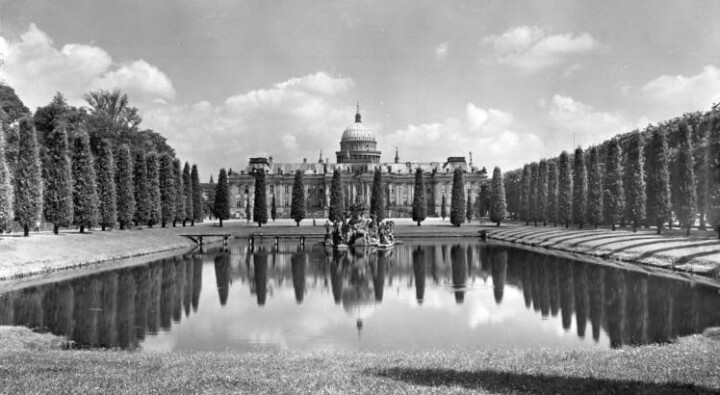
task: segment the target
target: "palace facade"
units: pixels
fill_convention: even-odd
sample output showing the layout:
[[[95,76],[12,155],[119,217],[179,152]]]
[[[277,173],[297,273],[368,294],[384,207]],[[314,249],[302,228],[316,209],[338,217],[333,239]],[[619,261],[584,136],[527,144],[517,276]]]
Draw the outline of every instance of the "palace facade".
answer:
[[[255,174],[261,168],[266,172],[266,189],[268,210],[274,196],[278,218],[289,218],[295,171],[300,170],[304,173],[307,219],[322,218],[328,215],[332,177],[336,168],[341,173],[346,205],[362,202],[369,208],[375,168],[380,168],[385,189],[385,201],[388,217],[410,217],[412,209],[416,168],[422,168],[425,176],[427,211],[428,217],[439,216],[441,211],[442,195],[446,196],[448,214],[450,207],[454,168],[460,168],[464,171],[465,193],[475,202],[479,194],[481,185],[488,181],[486,171],[473,166],[471,153],[469,163],[462,157],[449,157],[445,162],[401,162],[397,148],[393,163],[380,163],[381,151],[378,150],[374,132],[363,124],[358,106],[355,121],[344,130],[340,142],[340,150],[336,152],[336,163],[332,163],[320,153],[317,162],[309,162],[305,159],[299,163],[275,163],[272,157],[251,158],[245,170],[229,174],[231,212],[232,218],[245,218],[248,210],[251,214],[254,202]]]

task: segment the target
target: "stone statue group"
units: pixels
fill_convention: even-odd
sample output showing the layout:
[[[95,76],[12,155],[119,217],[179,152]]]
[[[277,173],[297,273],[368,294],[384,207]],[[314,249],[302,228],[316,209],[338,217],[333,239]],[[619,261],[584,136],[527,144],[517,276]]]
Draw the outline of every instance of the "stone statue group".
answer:
[[[393,234],[394,222],[389,220],[385,220],[378,223],[374,214],[367,218],[363,207],[350,207],[342,216],[340,220],[331,221],[326,221],[325,225],[326,231],[325,240],[325,244],[339,247],[360,245],[375,246],[382,248],[387,248],[392,247],[395,243],[395,239]]]

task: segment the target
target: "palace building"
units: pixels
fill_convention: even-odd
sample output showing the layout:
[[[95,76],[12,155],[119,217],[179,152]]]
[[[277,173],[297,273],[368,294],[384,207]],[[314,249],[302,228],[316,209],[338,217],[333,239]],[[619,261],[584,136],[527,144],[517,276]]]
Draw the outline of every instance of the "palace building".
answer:
[[[330,163],[328,158],[323,159],[322,150],[316,162],[308,162],[306,158],[300,163],[275,163],[272,157],[251,157],[245,170],[229,174],[231,214],[232,218],[246,218],[246,211],[251,213],[254,200],[255,174],[260,168],[266,172],[266,187],[268,210],[274,196],[278,218],[289,218],[295,172],[300,169],[304,174],[307,219],[322,218],[328,215],[332,177],[335,168],[341,172],[346,206],[355,203],[363,203],[369,208],[375,168],[380,168],[385,189],[385,202],[388,217],[410,217],[412,209],[416,168],[422,168],[425,176],[427,217],[440,216],[442,198],[445,194],[449,214],[454,168],[463,168],[466,195],[475,202],[478,198],[481,185],[487,182],[486,170],[473,166],[471,153],[469,163],[462,157],[449,157],[445,162],[401,162],[397,148],[393,163],[380,163],[381,154],[373,131],[363,124],[358,106],[354,122],[345,129],[340,140],[340,148],[336,153],[336,163]]]

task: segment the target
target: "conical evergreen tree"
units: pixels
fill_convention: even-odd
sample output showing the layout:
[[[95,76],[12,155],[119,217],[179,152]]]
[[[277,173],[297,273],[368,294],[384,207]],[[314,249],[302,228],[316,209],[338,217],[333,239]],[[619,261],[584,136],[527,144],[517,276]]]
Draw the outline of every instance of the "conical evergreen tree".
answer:
[[[422,221],[426,220],[426,209],[427,207],[425,191],[425,183],[423,171],[422,169],[418,167],[415,174],[415,180],[413,201],[412,220],[417,223],[418,226],[420,226]]]
[[[74,224],[78,226],[81,233],[97,224],[99,212],[98,207],[99,203],[96,184],[96,176],[94,164],[94,159],[91,152],[89,138],[86,133],[82,132],[76,136],[73,143],[72,162],[73,190]]]
[[[620,223],[625,209],[625,190],[623,180],[622,162],[623,154],[618,139],[614,138],[610,140],[607,151],[607,156],[605,164],[604,191],[604,215],[606,224],[611,225],[612,230],[616,230],[616,225]]]
[[[6,160],[5,149],[6,140],[5,139],[4,128],[2,124],[0,124],[0,234],[5,231],[9,230],[14,217],[13,200],[14,193],[13,186],[11,179],[9,167]]]
[[[465,220],[464,216],[466,208],[464,178],[462,169],[456,168],[453,175],[453,181],[451,203],[450,222],[455,226],[460,226]]]
[[[329,212],[329,219],[332,221],[342,221],[344,214],[344,194],[342,182],[341,175],[337,168],[334,171],[331,186],[331,192]],[[371,208],[371,214],[372,212],[372,206]]]
[[[699,230],[707,230],[708,208],[710,200],[710,188],[708,181],[710,174],[710,167],[708,155],[708,149],[709,143],[708,134],[712,125],[710,114],[704,114],[702,122],[699,128],[700,133],[698,146],[696,147],[697,151],[696,171],[697,187],[697,209],[699,216]]]
[[[571,166],[569,156],[567,152],[563,151],[560,156],[558,162],[559,179],[558,180],[558,212],[559,222],[563,223],[567,229],[572,221],[573,215],[573,182]]]
[[[490,209],[491,186],[489,182],[486,182],[481,185],[480,190],[477,207],[478,207],[478,216],[483,217],[487,216]]]
[[[126,143],[118,147],[117,155],[115,179],[117,190],[117,217],[120,229],[131,226],[136,211],[135,194],[135,188],[133,180],[133,172],[129,147]]]
[[[192,217],[191,226],[194,226],[195,222],[203,222],[204,215],[203,204],[203,199],[202,190],[199,179],[199,173],[196,164],[193,164],[191,170],[192,194],[193,205],[192,203],[193,213],[194,213]]]
[[[215,192],[214,209],[214,215],[219,221],[219,226],[223,227],[223,220],[228,219],[230,215],[229,192],[229,188],[226,170],[221,167],[219,174]],[[257,171],[262,172],[262,169]],[[257,180],[256,182],[256,189],[257,187]],[[257,191],[256,193],[256,200],[257,198]]]
[[[493,173],[491,185],[490,212],[490,220],[500,226],[500,223],[505,219],[507,208],[505,197],[505,190],[502,173],[499,167],[495,167]]]
[[[300,170],[296,170],[294,178],[294,182],[292,190],[291,207],[290,217],[296,222],[296,226],[299,226],[300,222],[306,217],[304,185],[304,173]]]
[[[538,221],[542,222],[543,226],[547,226],[547,219],[546,215],[548,202],[548,180],[549,176],[548,171],[548,161],[544,159],[539,162],[538,169],[538,175],[536,195],[537,202],[536,209],[536,216]]]
[[[109,227],[111,228],[115,226],[117,215],[117,208],[116,204],[117,198],[115,182],[115,167],[111,144],[104,138],[99,145],[99,156],[96,163],[97,167],[97,182],[99,202],[99,223],[103,232]]]
[[[525,225],[529,225],[531,213],[529,209],[530,205],[531,197],[531,168],[530,164],[524,164],[521,177],[520,196],[520,220],[525,221]]]
[[[253,216],[254,220],[258,225],[260,227],[268,222],[267,193],[266,189],[265,174],[264,170],[260,169],[255,173],[255,186],[254,207]]]
[[[187,221],[192,221],[194,214],[193,182],[191,175],[191,170],[190,166],[188,162],[186,162],[183,168],[182,176],[183,184],[183,197],[185,202],[184,211],[184,216],[182,219],[182,224],[184,228],[186,225]]]
[[[465,213],[466,219],[468,223],[469,224],[470,224],[473,217],[472,196],[468,193],[466,208]]]
[[[143,152],[139,152],[135,155],[134,168],[134,176],[133,176],[135,200],[136,207],[134,217],[134,221],[136,225],[145,224],[149,223],[151,206],[148,177],[147,176],[147,166],[146,157]]]
[[[714,111],[708,115],[710,118],[709,123],[707,151],[708,167],[707,181],[708,187],[708,200],[707,204],[708,220],[720,239],[720,111]]]
[[[602,177],[598,147],[591,147],[589,154],[589,166],[588,183],[588,195],[587,218],[588,222],[594,225],[596,229],[598,225],[603,222],[603,188]]]
[[[683,198],[680,205],[676,209],[677,216],[680,223],[686,230],[686,235],[689,235],[692,227],[695,221],[696,207],[696,200],[697,202],[693,158],[693,152],[692,137],[690,129],[685,121],[679,124],[680,144],[677,158],[679,174],[679,190],[680,194]]]
[[[275,194],[272,194],[271,199],[271,206],[270,213],[272,221],[274,222],[277,217],[277,210],[276,203]]]
[[[546,216],[546,220],[556,226],[558,222],[558,180],[559,176],[556,160],[550,160],[548,163],[548,180],[547,197]]]
[[[643,178],[644,164],[643,143],[641,134],[636,130],[631,135],[626,156],[628,179],[629,183],[625,186],[628,221],[632,224],[633,232],[637,232],[637,227],[641,225],[645,217],[646,209],[646,186]]]
[[[375,219],[378,223],[384,221],[386,212],[385,197],[385,189],[384,185],[382,181],[382,174],[380,168],[375,168],[373,182],[371,193],[371,203],[370,214],[375,216]]]
[[[587,172],[584,155],[584,152],[580,146],[575,151],[573,163],[574,163],[573,180],[573,220],[582,230],[585,219],[587,203]]]
[[[148,219],[147,223],[150,228],[161,221],[162,213],[162,204],[160,186],[160,166],[158,154],[153,151],[146,156],[147,174],[147,179],[149,203]]]
[[[175,185],[175,180],[173,158],[166,154],[160,155],[160,179],[161,213],[161,226],[164,227],[169,223],[173,222],[175,218],[176,204],[176,195],[177,189]]]
[[[72,178],[71,163],[69,155],[69,145],[65,127],[61,124],[57,124],[54,128],[45,138],[47,149],[43,171],[45,185],[43,211],[45,220],[53,225],[53,234],[58,234],[59,227],[68,227],[72,223],[73,213]]]
[[[441,201],[441,210],[440,215],[444,222],[444,220],[447,216],[447,206],[446,197],[443,193]]]
[[[528,215],[534,226],[537,226],[538,216],[537,217],[538,205],[538,182],[540,178],[539,174],[539,166],[537,162],[530,163],[530,192],[528,200]]]
[[[186,215],[185,210],[185,195],[184,197],[185,188],[183,183],[182,172],[182,165],[179,159],[175,158],[173,161],[173,171],[175,190],[175,215],[172,223],[174,228],[178,222],[183,222]]]
[[[35,227],[40,218],[42,206],[42,181],[38,147],[33,123],[29,117],[20,118],[19,129],[19,137],[17,162],[14,175],[15,179],[15,203],[14,212],[16,221],[24,228],[24,236],[28,236],[31,227]]]
[[[671,208],[669,170],[668,149],[667,139],[664,129],[656,127],[652,131],[651,139],[649,143],[648,152],[646,153],[647,161],[646,174],[647,172],[647,213],[648,223],[656,225],[657,234],[661,234],[664,223],[671,219]]]

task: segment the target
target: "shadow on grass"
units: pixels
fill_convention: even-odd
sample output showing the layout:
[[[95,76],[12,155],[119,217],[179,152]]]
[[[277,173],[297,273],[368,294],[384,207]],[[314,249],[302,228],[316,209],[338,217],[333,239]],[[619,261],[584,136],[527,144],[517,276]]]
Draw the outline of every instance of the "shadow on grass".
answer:
[[[582,244],[606,239],[616,239],[624,237],[620,234],[603,234],[605,235],[587,238],[574,243],[568,245],[572,247],[576,247]],[[613,242],[606,243],[600,244],[596,246],[591,246],[594,247],[602,246],[608,244],[612,244]],[[618,240],[614,242],[621,242],[624,240]],[[632,238],[637,238],[636,236]]]
[[[698,247],[709,246],[720,246],[717,240],[711,240],[713,241],[708,241],[693,243],[689,243],[684,245],[661,248],[649,251],[644,253],[637,258],[640,259],[647,258],[654,255],[659,253],[664,252],[675,250],[680,250]]]
[[[458,386],[471,390],[476,390],[508,394],[522,393],[543,394],[605,394],[683,394],[718,393],[718,390],[687,383],[652,383],[637,381],[629,381],[583,377],[570,377],[539,375],[534,375],[523,373],[500,372],[488,370],[470,371],[461,371],[450,369],[427,369],[391,368],[365,370],[365,374],[387,378],[412,384],[432,387],[443,386]]]

